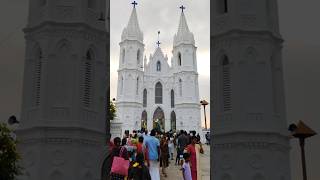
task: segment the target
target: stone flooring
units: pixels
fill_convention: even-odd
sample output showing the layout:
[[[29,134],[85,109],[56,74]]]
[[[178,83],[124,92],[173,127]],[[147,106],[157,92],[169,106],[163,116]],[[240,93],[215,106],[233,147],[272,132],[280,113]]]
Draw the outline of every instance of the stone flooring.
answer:
[[[202,171],[202,176],[201,180],[210,180],[210,146],[204,145],[203,146],[204,150],[204,154],[201,154],[200,157],[201,158],[200,160]],[[171,160],[170,163],[169,167],[167,169],[168,178],[161,175],[161,180],[181,180],[183,179],[181,170],[179,169],[182,167],[175,165],[175,160]],[[176,155],[175,153],[174,158]]]

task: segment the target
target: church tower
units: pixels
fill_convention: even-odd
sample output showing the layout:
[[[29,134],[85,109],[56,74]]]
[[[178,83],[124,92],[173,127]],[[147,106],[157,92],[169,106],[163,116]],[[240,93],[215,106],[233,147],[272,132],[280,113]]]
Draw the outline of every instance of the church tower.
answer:
[[[22,155],[22,165],[24,169],[24,175],[18,178],[24,180],[61,180],[80,179],[93,180],[101,178],[101,169],[104,153],[106,133],[105,124],[107,73],[106,67],[107,63],[107,46],[108,36],[105,22],[106,0],[29,0],[29,13],[27,26],[24,30],[26,42],[26,48],[21,121],[17,134],[19,141],[18,148]]]
[[[142,31],[140,29],[137,16],[136,7],[137,3],[134,1],[131,15],[129,21],[127,25],[124,29],[122,33],[120,45],[120,54],[118,74],[117,102],[116,104],[117,108],[117,117],[122,123],[122,133],[126,130],[140,129],[142,106],[142,97],[143,73],[143,66],[144,62],[143,57],[144,52],[143,35]]]
[[[195,46],[195,42],[193,33],[189,30],[186,19],[184,11],[185,7],[181,6],[181,14],[178,28],[178,32],[175,34],[173,42],[173,52],[172,66],[174,77],[174,81],[176,93],[176,103],[177,125],[177,129],[190,130],[195,130],[200,133],[201,129],[196,129],[193,127],[201,127],[200,105],[199,94],[198,80],[197,65],[196,53],[197,47]]]
[[[214,92],[213,99],[213,143],[214,152],[212,166],[214,171],[212,179],[219,180],[243,179],[254,180],[274,179],[285,180],[290,180],[289,153],[289,140],[287,134],[287,125],[285,111],[285,105],[283,71],[281,53],[283,41],[279,32],[277,0],[213,0],[213,6],[212,45],[212,60],[211,67],[213,71],[211,84]]]

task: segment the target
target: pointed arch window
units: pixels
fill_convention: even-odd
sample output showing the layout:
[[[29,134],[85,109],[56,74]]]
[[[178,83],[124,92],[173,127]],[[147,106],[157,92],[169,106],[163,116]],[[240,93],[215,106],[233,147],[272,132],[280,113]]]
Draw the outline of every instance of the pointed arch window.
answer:
[[[34,104],[35,106],[39,106],[40,104],[40,99],[41,81],[41,77],[42,71],[41,73],[42,65],[42,52],[40,48],[36,51],[35,56],[35,63],[34,80],[34,89],[35,87],[34,94]]]
[[[225,55],[224,54],[222,61],[222,83],[223,91],[222,89],[223,95],[223,110],[226,111],[232,110],[231,96],[232,92],[231,85],[230,65],[228,57]]]
[[[163,94],[162,85],[159,81],[155,86],[155,103],[158,104],[162,104],[162,100]]]
[[[159,71],[161,71],[161,65],[160,61],[158,61],[156,66],[156,70]]]
[[[148,90],[144,89],[143,94],[143,107],[147,107],[147,91]]]
[[[182,81],[183,80],[179,79],[179,93],[181,97],[182,95]]]
[[[182,59],[181,54],[182,53],[178,52],[178,66],[181,66],[182,64]]]
[[[228,13],[228,9],[229,11],[228,6],[228,0],[221,0],[217,1],[218,5],[217,3],[217,9],[218,7],[217,11],[219,14],[223,14]]]
[[[123,49],[122,52],[122,63],[126,62],[125,61],[125,49]]]
[[[83,102],[85,107],[89,107],[91,103],[92,93],[92,88],[93,72],[92,67],[93,69],[93,62],[94,58],[92,50],[91,49],[87,51],[86,56],[84,67],[84,89]]]
[[[171,108],[174,108],[175,106],[174,94],[174,90],[171,90]]]
[[[171,124],[171,130],[175,131],[176,129],[176,115],[174,111],[172,111],[170,116]]]
[[[140,61],[140,48],[137,52],[137,64],[139,67]]]
[[[122,76],[121,78],[120,82],[121,80],[120,85],[120,94],[123,94],[123,82],[124,80]]]
[[[136,95],[138,95],[139,89],[139,77],[137,77],[136,84]]]

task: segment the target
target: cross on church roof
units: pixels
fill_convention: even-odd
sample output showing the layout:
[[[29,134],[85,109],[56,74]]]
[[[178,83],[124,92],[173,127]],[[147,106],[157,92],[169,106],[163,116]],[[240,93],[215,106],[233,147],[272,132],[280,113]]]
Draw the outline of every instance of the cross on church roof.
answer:
[[[160,43],[159,39],[160,31],[158,31],[158,40],[156,44],[159,46],[157,47],[159,47],[161,43]]]
[[[183,6],[178,7],[182,10],[183,13],[185,11],[183,10],[187,8],[186,7],[182,5]]]
[[[138,3],[135,1],[134,1],[130,4],[133,4],[134,8],[135,8],[135,7]]]

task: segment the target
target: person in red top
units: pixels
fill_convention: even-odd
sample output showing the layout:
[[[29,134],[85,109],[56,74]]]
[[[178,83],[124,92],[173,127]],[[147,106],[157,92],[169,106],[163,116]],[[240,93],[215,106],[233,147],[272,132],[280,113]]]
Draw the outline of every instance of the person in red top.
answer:
[[[191,154],[190,155],[190,162],[191,170],[192,180],[199,180],[201,179],[200,164],[200,160],[199,153],[203,154],[204,152],[201,143],[197,145],[198,139],[196,136],[192,136],[191,139],[191,144],[189,144],[186,148],[187,153]]]
[[[136,144],[137,150],[137,154],[141,153],[144,155],[145,163],[146,161],[149,167],[148,155],[148,152],[146,147],[145,147],[143,143],[144,139],[143,135],[142,137],[141,135],[138,139],[138,143]]]

